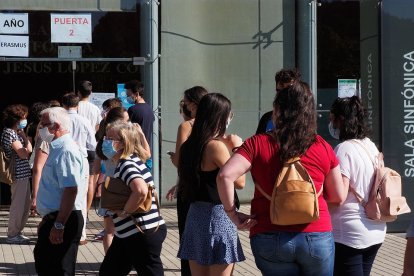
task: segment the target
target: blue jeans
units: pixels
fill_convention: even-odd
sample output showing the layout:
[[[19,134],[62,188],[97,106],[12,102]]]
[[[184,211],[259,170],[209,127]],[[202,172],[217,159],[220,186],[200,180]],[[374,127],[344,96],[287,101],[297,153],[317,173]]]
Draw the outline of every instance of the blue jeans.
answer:
[[[261,271],[264,276],[271,275],[309,275],[328,276],[333,275],[335,248],[332,232],[312,232],[308,233],[274,232],[268,233],[258,234],[252,237],[250,241],[253,254],[255,258],[256,265]]]

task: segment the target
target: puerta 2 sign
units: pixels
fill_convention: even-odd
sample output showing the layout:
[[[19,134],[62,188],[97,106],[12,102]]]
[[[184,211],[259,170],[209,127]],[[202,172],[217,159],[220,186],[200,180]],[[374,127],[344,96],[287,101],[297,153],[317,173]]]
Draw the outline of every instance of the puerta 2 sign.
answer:
[[[51,43],[92,43],[92,29],[91,14],[57,14],[51,13]]]
[[[414,1],[398,0],[382,0],[381,25],[382,35],[381,39],[382,83],[382,125],[383,151],[385,155],[385,161],[389,167],[395,168],[403,178],[403,192],[407,199],[410,206],[414,206],[414,36],[410,35],[414,27]],[[408,225],[409,217],[403,216],[395,222],[407,227]]]

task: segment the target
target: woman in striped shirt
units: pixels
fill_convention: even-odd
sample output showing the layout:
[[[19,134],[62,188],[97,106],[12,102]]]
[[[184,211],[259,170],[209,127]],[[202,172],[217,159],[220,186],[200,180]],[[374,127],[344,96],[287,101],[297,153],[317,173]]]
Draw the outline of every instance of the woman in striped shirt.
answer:
[[[113,124],[108,125],[102,148],[103,154],[117,163],[114,176],[124,181],[125,185],[129,186],[132,192],[122,211],[114,209],[112,218],[115,226],[115,236],[111,245],[109,248],[100,268],[100,275],[127,275],[133,266],[140,275],[164,275],[162,263],[160,257],[163,242],[165,239],[167,231],[165,223],[159,212],[154,196],[152,200],[152,207],[147,213],[141,214],[131,214],[134,210],[137,203],[144,201],[148,192],[148,186],[154,186],[152,175],[146,166],[145,161],[147,157],[144,150],[141,145],[137,128],[133,124],[118,121]]]

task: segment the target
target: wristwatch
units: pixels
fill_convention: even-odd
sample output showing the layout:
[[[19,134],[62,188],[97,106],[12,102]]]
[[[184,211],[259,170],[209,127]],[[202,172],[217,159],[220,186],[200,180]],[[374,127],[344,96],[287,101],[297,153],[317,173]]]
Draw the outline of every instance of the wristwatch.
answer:
[[[54,222],[54,228],[58,230],[62,230],[66,227],[65,226],[63,223],[59,222]]]

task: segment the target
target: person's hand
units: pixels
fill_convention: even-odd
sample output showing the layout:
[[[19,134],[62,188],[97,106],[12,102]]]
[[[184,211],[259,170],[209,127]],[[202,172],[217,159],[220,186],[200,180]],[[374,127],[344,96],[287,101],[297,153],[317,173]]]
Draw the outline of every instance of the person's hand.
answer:
[[[166,198],[168,201],[172,201],[175,197],[177,188],[177,185],[174,185],[167,193]]]
[[[125,212],[123,211],[125,210],[109,210],[118,216],[119,217],[124,218],[129,216],[131,215]]]
[[[24,139],[27,139],[26,135],[23,129],[18,129],[17,132],[18,135]]]
[[[137,129],[138,133],[143,134],[144,134],[141,127],[138,123],[132,123],[135,128]]]
[[[239,230],[249,230],[249,229],[257,224],[257,220],[254,219],[255,215],[248,215],[241,212],[235,210],[231,213],[229,213],[227,214],[232,222],[234,223]]]
[[[171,163],[172,162],[173,162],[175,154],[175,152],[170,151],[166,153],[170,156]]]
[[[64,229],[59,230],[52,226],[49,237],[50,242],[55,245],[63,243],[63,239]]]

